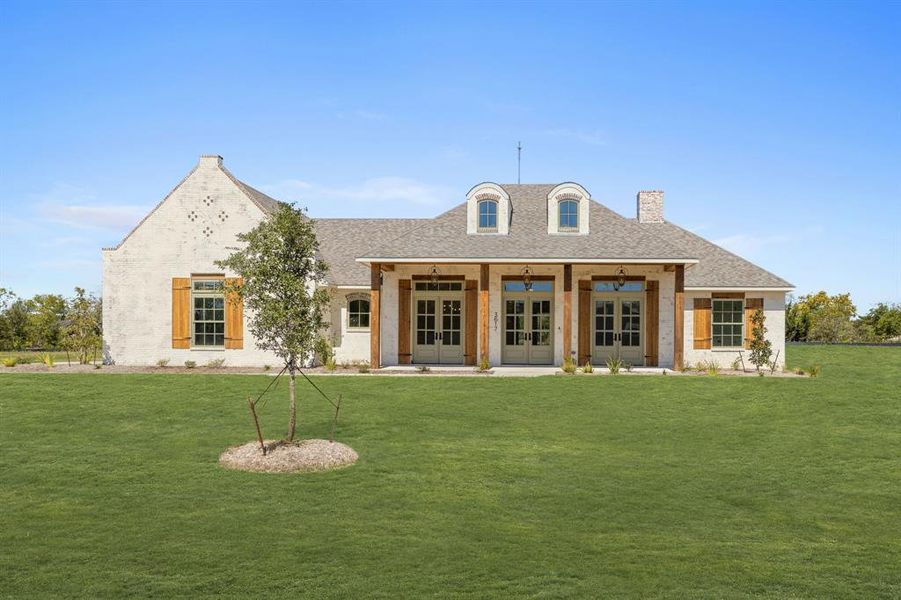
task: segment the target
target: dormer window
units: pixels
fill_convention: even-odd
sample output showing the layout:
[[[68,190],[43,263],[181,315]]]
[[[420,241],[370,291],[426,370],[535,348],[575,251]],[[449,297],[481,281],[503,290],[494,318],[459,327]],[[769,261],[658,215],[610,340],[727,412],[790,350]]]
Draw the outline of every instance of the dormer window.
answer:
[[[568,199],[560,201],[558,205],[559,217],[559,231],[579,231],[579,204],[578,200]]]
[[[481,200],[478,205],[478,214],[479,222],[478,227],[480,232],[497,232],[497,217],[498,203],[494,200]]]

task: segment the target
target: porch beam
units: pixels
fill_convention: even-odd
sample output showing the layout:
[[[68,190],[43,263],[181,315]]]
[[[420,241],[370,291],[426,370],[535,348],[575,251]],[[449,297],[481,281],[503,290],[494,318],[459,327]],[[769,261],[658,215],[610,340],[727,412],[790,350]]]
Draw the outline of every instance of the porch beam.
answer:
[[[479,294],[479,352],[481,361],[489,361],[489,264],[480,264]]]
[[[370,303],[370,367],[376,369],[380,367],[380,301],[381,279],[381,269],[379,263],[371,263]]]
[[[572,355],[572,264],[564,264],[563,268],[563,359],[564,361]]]
[[[675,370],[681,370],[683,366],[684,352],[684,265],[676,265],[675,270],[674,314],[674,341],[673,362]]]

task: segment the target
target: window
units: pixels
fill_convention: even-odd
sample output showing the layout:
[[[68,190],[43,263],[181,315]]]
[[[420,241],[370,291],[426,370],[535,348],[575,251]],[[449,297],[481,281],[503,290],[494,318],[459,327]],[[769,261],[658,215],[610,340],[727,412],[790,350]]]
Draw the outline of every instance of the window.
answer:
[[[493,200],[484,200],[479,202],[478,206],[479,230],[482,231],[497,231],[497,215],[498,203]]]
[[[641,292],[644,288],[644,282],[640,281],[628,281],[617,290],[614,285],[614,282],[610,281],[600,281],[594,283],[594,290],[597,292]]]
[[[743,343],[743,299],[712,299],[712,347],[741,347]]]
[[[526,288],[524,282],[520,281],[506,281],[502,283],[504,291],[511,292],[525,292]],[[534,281],[531,285],[531,291],[538,292],[553,292],[553,282],[549,281]]]
[[[351,329],[364,329],[370,327],[370,303],[368,299],[364,298],[354,298],[349,301],[348,306],[348,327]]]
[[[463,282],[445,281],[440,281],[436,283],[421,281],[417,281],[415,284],[415,291],[462,291],[463,287]]]
[[[564,200],[559,203],[559,230],[578,230],[579,226],[579,202],[575,200]]]
[[[192,283],[193,329],[193,347],[224,347],[225,303],[223,284],[223,279],[195,280]]]

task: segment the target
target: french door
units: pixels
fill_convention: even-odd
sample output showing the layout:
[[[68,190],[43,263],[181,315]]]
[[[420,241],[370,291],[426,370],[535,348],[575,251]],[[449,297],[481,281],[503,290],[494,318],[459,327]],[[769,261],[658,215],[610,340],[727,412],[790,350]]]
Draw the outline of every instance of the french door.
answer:
[[[463,301],[462,294],[443,294],[423,293],[415,296],[413,303],[414,314],[413,331],[413,362],[424,363],[462,364],[464,359],[463,344],[464,329],[463,324]]]
[[[505,293],[503,302],[504,308],[504,323],[502,361],[507,364],[551,364],[553,360],[553,293],[522,291],[524,292]]]
[[[631,365],[644,365],[642,329],[643,325],[642,297],[638,296],[624,296],[618,295],[595,295],[594,299],[592,364],[602,365],[611,357],[619,357],[625,362]]]

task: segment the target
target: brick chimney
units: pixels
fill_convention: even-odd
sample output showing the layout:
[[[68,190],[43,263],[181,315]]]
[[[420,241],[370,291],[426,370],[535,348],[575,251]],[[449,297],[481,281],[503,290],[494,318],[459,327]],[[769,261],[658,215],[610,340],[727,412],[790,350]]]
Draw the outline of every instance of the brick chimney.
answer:
[[[637,195],[637,217],[639,222],[644,223],[660,223],[664,222],[663,211],[664,191],[639,191]]]

